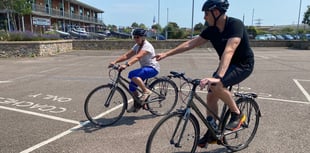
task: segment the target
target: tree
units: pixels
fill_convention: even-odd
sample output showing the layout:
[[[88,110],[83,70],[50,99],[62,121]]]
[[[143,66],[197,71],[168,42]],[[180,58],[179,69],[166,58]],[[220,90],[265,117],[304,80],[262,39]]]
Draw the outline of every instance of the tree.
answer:
[[[304,16],[302,23],[304,24],[306,24],[310,25],[310,6],[307,6],[308,8],[304,15]]]
[[[28,15],[31,14],[32,8],[31,9],[31,5],[33,1],[34,0],[1,0],[0,3],[0,9],[5,9],[7,12],[9,18],[8,20],[12,19],[10,20],[12,21],[7,23],[10,24],[12,23],[13,27],[13,29],[17,29],[17,22],[18,24],[18,29],[20,30],[22,29],[23,19],[24,15]],[[18,21],[15,20],[15,14],[17,15]]]
[[[205,28],[204,24],[200,23],[196,24],[194,27],[194,31],[199,32],[200,32]]]
[[[151,29],[153,29],[157,31],[158,32],[160,32],[162,29],[160,25],[159,24],[156,24],[152,25]]]
[[[139,27],[138,23],[134,22],[135,23],[132,23],[131,27],[134,28],[138,28]]]
[[[14,2],[12,6],[12,7],[14,11],[17,15],[18,19],[18,26],[20,30],[21,28],[23,32],[24,31],[24,27],[21,25],[24,25],[24,16],[26,15],[30,15],[32,10],[31,6],[32,2],[32,0],[14,0]]]
[[[115,25],[109,25],[108,24],[107,29],[113,31],[117,31],[118,27]]]
[[[179,28],[176,23],[172,22],[167,23],[169,24],[164,28],[164,31],[168,33],[168,38],[166,39],[170,39],[175,37],[175,30],[176,32],[178,28]]]
[[[258,31],[255,26],[250,26],[247,28],[247,32],[250,38],[254,38],[258,33]]]
[[[16,19],[13,16],[13,10],[12,12],[13,8],[12,10],[13,1],[11,0],[1,0],[0,3],[0,9],[2,9],[6,11],[7,15],[8,19],[7,17],[6,23],[8,24],[8,28],[9,32],[11,29],[11,25],[10,27],[11,23],[14,23],[13,24],[13,29],[16,29],[16,26],[14,24],[15,22],[14,21],[12,22],[11,19]]]
[[[139,26],[139,28],[146,29],[147,29],[147,26],[145,24],[141,23]]]

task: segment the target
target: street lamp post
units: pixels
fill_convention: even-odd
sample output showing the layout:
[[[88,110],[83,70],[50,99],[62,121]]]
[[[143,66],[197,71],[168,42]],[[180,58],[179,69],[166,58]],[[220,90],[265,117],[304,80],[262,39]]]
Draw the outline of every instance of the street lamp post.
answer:
[[[167,40],[168,38],[168,31],[169,17],[169,8],[167,8],[167,26],[165,32],[165,36]]]
[[[158,0],[158,25],[160,25],[160,0]]]
[[[297,26],[297,31],[296,31],[298,34],[299,26],[300,18],[301,8],[302,0],[300,0],[299,9],[298,21]]]
[[[191,30],[191,38],[193,38],[194,28],[193,27],[194,13],[194,0],[192,0],[192,17]]]

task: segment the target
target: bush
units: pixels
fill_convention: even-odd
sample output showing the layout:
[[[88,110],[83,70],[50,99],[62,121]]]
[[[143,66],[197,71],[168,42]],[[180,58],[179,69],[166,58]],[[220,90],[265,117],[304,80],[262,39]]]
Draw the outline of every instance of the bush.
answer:
[[[2,30],[0,30],[0,41],[4,41],[8,40],[9,35],[8,34],[6,31]]]
[[[52,33],[43,34],[39,34],[33,33],[29,31],[23,32],[18,31],[10,32],[0,31],[0,40],[3,41],[37,41],[52,40],[56,40],[61,39],[58,34]]]

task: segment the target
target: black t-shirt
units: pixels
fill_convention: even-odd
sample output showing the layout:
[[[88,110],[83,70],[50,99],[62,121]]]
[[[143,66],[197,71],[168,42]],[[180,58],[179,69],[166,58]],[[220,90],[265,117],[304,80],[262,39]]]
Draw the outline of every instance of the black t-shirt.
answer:
[[[235,18],[229,17],[227,17],[225,26],[224,30],[221,34],[216,26],[212,26],[208,27],[204,30],[201,32],[200,36],[205,39],[210,40],[218,55],[220,60],[225,49],[228,39],[233,37],[237,37],[241,38],[241,41],[234,54],[231,60],[231,64],[241,65],[245,64],[254,60],[254,55],[252,49],[250,48],[248,36],[245,28],[244,25],[241,20]]]

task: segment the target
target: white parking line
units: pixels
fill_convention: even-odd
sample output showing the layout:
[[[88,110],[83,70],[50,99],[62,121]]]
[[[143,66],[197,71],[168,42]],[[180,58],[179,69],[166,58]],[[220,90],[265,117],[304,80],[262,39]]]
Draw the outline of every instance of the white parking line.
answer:
[[[310,95],[308,93],[299,82],[297,79],[293,79],[293,80],[297,86],[305,96],[307,99],[309,103],[310,101]],[[300,80],[303,81],[310,81],[310,80]]]
[[[28,153],[37,149],[51,142],[56,141],[56,140],[61,138],[75,131],[75,130],[84,126],[87,124],[89,124],[89,121],[87,121],[82,124],[76,126],[53,137],[40,143],[25,150],[20,152],[21,153]]]
[[[277,101],[291,103],[307,104],[310,104],[309,102],[297,101],[292,100],[288,100],[282,99],[272,98],[258,97],[258,99],[262,99],[266,100]]]
[[[0,81],[0,83],[9,83],[13,81],[8,80],[6,81]]]
[[[80,128],[85,126],[86,125],[90,123],[90,121],[86,121],[82,123],[81,124],[74,127],[55,136],[38,144],[35,145],[19,153],[28,153],[37,149],[47,144],[57,140],[57,139],[61,139],[60,138],[65,136],[75,131]],[[100,114],[96,117],[94,118],[98,118],[103,116],[123,106],[122,104],[120,105],[119,105],[115,107],[108,111],[101,114]],[[130,102],[134,101],[132,100],[132,99],[128,101]]]
[[[16,109],[17,108],[12,108],[8,107],[0,106],[0,109],[4,109],[8,110],[22,113],[32,115],[41,117],[50,119],[64,122],[68,123],[79,124],[80,124],[80,122],[72,120],[59,117],[48,115],[35,112],[28,111],[24,110]]]

